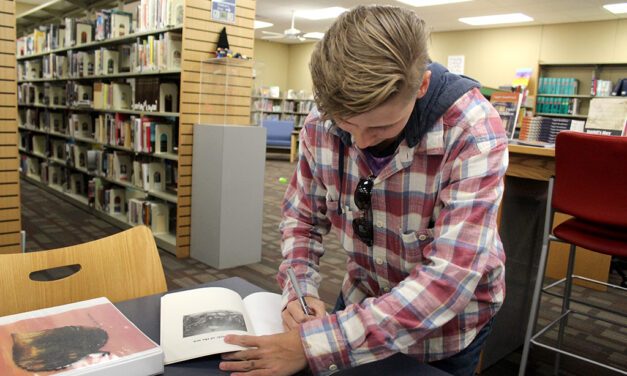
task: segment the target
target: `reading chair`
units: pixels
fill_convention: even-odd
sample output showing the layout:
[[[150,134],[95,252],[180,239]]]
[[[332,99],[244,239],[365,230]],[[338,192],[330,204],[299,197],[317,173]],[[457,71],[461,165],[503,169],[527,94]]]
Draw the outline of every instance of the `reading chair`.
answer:
[[[556,352],[555,375],[559,371],[559,355],[566,355],[626,375],[627,370],[616,365],[607,364],[585,357],[575,349],[564,344],[564,333],[570,315],[577,315],[607,322],[618,327],[625,327],[626,303],[615,305],[623,308],[619,311],[571,296],[572,279],[580,279],[617,290],[617,298],[624,299],[627,288],[578,276],[573,274],[576,248],[577,247],[623,259],[627,257],[627,198],[625,191],[627,184],[627,137],[606,136],[564,131],[557,134],[555,154],[555,176],[550,179],[545,220],[543,242],[519,372],[519,376],[524,376],[531,344]],[[544,287],[544,277],[550,241],[569,243],[570,249],[566,277]],[[541,330],[535,332],[542,292],[562,298],[561,314]],[[573,216],[552,230],[555,211]],[[557,326],[557,341],[541,337],[546,331]],[[563,290],[555,289],[559,284],[564,284]],[[584,306],[571,306],[571,301]]]
[[[45,251],[0,255],[0,316],[8,315],[90,299],[103,296],[114,302],[165,292],[167,288],[163,270],[156,245],[151,230],[145,226],[138,226],[105,238],[73,246]],[[76,271],[72,274],[60,279],[43,281],[36,277],[38,272],[63,267]]]

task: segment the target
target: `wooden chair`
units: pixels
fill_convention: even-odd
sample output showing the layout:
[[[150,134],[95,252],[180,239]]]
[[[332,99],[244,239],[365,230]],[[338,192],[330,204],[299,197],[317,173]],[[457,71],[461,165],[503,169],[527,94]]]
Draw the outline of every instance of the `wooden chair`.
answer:
[[[103,296],[114,302],[126,300],[167,291],[164,274],[154,239],[151,230],[144,226],[138,226],[108,237],[82,244],[58,249],[36,252],[0,255],[0,316],[12,314],[79,301]],[[77,264],[75,273],[58,280],[46,281],[32,280],[33,272]]]

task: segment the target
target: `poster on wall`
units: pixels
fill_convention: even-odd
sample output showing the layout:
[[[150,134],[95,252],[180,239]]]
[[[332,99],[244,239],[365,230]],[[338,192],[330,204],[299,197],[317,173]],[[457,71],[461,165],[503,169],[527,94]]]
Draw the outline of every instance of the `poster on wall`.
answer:
[[[448,62],[447,67],[450,72],[456,74],[462,75],[464,74],[464,70],[465,56],[463,55],[451,55],[453,56],[448,56]]]
[[[218,21],[231,23],[235,23],[236,0],[212,0],[211,11],[211,19]]]

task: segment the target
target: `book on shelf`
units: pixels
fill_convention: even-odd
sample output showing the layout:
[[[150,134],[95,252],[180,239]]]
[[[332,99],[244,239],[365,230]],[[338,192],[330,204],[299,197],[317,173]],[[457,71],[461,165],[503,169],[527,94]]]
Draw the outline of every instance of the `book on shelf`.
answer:
[[[560,131],[573,129],[573,124],[574,122],[577,129],[579,121],[573,119],[556,117],[535,116],[533,117],[524,117],[522,121],[521,128],[518,136],[518,140],[533,143],[540,142],[538,143],[555,144],[555,138]]]
[[[155,147],[154,154],[170,153],[174,153],[173,142],[173,125],[166,123],[159,123],[155,125]]]
[[[165,164],[161,161],[156,161],[148,163],[148,173],[150,177],[149,180],[149,185],[148,189],[155,191],[162,192],[166,192],[166,183]]]
[[[588,113],[587,121],[585,125],[585,132],[589,133],[611,135],[623,135],[627,118],[627,97],[609,97],[607,98],[593,98],[590,102],[590,107]]]
[[[627,96],[627,78],[621,78],[623,79],[618,79],[612,90],[611,95],[614,96]]]
[[[141,0],[135,9],[136,28],[139,30],[149,30],[182,25],[184,8],[183,0]]]
[[[128,220],[131,225],[145,225],[151,228],[152,232],[156,234],[168,232],[169,222],[169,209],[167,204],[139,198],[130,198],[128,201]]]
[[[215,287],[207,287],[166,294],[161,299],[161,338],[160,342],[164,352],[164,363],[169,364],[208,355],[233,351],[244,350],[242,347],[224,343],[224,337],[229,334],[269,335],[283,332],[281,313],[281,295],[267,292],[252,293],[243,299],[237,292],[225,288]]]
[[[159,84],[159,112],[178,112],[178,85],[173,82],[165,82]]]
[[[92,42],[93,26],[91,21],[84,19],[80,19],[75,21],[76,32],[75,35],[75,45],[80,46],[78,45],[86,44]]]
[[[490,102],[499,114],[501,118],[507,137],[511,139],[514,135],[517,124],[522,120],[520,115],[521,105],[523,98],[523,94],[519,91],[515,92],[494,92],[491,96]]]
[[[7,375],[80,375],[94,374],[103,375],[155,375],[163,372],[163,353],[160,347],[144,334],[130,321],[106,298],[97,298],[89,300],[7,316],[0,318],[0,350],[5,353],[6,362],[0,362],[0,374]]]
[[[122,37],[132,33],[131,27],[132,25],[132,19],[133,17],[131,13],[118,10],[112,9],[109,14],[110,14],[110,25],[111,25],[109,37],[114,38]]]

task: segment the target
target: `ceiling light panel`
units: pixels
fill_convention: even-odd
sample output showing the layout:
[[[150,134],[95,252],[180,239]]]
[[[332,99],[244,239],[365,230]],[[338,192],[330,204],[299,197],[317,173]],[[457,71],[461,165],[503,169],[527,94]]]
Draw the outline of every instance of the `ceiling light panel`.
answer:
[[[468,24],[476,26],[483,25],[501,24],[508,23],[513,23],[528,22],[533,21],[533,18],[521,13],[514,13],[510,14],[494,15],[487,16],[473,17],[459,18],[459,21]]]
[[[254,23],[254,29],[258,29],[265,28],[273,26],[273,24],[268,22],[261,21],[255,20]]]
[[[306,38],[318,39],[322,39],[324,37],[324,33],[318,32],[311,32],[303,35]]]
[[[338,17],[339,15],[347,10],[346,8],[338,7],[329,7],[331,8],[326,8],[314,10],[302,11],[296,12],[295,15],[300,18],[303,18],[311,20],[315,20],[330,19]]]
[[[623,2],[625,3],[619,3],[607,4],[603,5],[604,8],[611,12],[615,14],[620,14],[627,13],[627,2]]]

